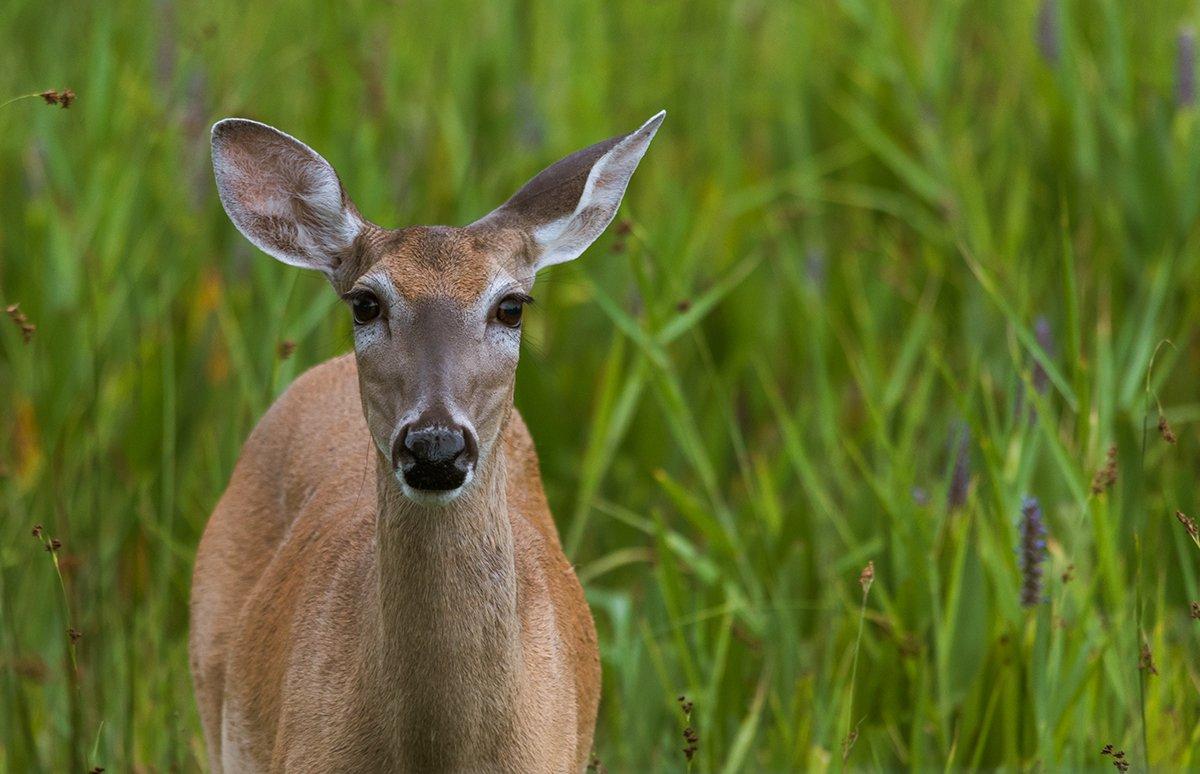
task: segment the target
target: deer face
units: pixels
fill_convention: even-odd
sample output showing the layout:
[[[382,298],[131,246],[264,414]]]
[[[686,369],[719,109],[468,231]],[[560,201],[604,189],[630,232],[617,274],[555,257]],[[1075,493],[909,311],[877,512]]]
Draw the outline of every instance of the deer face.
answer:
[[[284,263],[323,271],[346,304],[354,322],[354,343],[364,413],[376,449],[408,498],[425,505],[447,504],[469,488],[477,470],[488,462],[511,409],[523,311],[539,268],[577,258],[611,223],[632,174],[663,118],[662,112],[635,131],[580,150],[544,170],[492,213],[465,227],[413,227],[387,230],[362,219],[329,163],[300,141],[265,125],[242,119],[226,119],[213,127],[213,159],[220,199],[233,222],[252,243]]]

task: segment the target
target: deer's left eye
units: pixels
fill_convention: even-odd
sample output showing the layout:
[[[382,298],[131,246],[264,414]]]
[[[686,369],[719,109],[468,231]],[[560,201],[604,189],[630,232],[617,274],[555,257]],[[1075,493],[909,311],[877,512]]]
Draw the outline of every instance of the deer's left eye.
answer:
[[[497,320],[502,324],[511,328],[516,328],[520,326],[524,304],[531,300],[524,296],[510,295],[502,299],[498,304],[495,315]]]

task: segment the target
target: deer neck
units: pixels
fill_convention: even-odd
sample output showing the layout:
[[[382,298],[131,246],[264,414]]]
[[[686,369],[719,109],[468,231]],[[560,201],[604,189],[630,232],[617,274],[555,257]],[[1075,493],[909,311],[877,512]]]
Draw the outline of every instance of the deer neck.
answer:
[[[516,572],[512,531],[506,507],[506,480],[502,443],[498,442],[478,470],[475,481],[459,498],[445,506],[421,506],[404,497],[390,470],[381,464],[378,483],[380,510],[377,526],[378,638],[371,679],[385,691],[379,698],[383,724],[394,726],[388,735],[410,759],[408,763],[418,770],[466,761],[496,749],[511,737],[521,665]]]

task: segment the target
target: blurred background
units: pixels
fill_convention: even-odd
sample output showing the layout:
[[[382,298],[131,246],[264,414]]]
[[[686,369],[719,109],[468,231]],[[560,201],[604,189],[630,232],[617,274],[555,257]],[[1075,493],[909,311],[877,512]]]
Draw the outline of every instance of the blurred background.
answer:
[[[854,0],[655,3],[513,0],[485,3],[40,2],[8,0],[0,6],[0,100],[56,89],[0,106],[0,617],[0,768],[9,771],[193,771],[206,766],[186,661],[187,604],[194,547],[253,423],[301,370],[350,348],[349,318],[321,277],[282,266],[251,247],[225,218],[212,185],[207,129],[230,114],[266,121],[304,140],[332,161],[365,217],[383,225],[471,222],[560,155],[635,127],[662,107],[669,115],[630,187],[618,222],[582,259],[544,274],[527,328],[516,398],[539,448],[547,493],[599,627],[605,684],[595,754],[607,771],[778,771],[852,768],[1196,766],[1200,740],[1200,548],[1175,512],[1200,517],[1200,338],[1200,132],[1196,118],[1195,3],[1104,0]],[[682,751],[687,726],[700,737],[690,765]]]

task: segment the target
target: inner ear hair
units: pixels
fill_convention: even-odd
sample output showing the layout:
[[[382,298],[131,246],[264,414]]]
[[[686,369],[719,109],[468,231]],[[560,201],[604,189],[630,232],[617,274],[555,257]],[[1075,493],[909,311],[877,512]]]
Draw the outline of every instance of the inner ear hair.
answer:
[[[212,129],[212,155],[218,192],[226,212],[242,234],[260,249],[286,264],[320,270],[336,284],[342,266],[362,252],[358,244],[370,225],[361,216],[345,192],[333,167],[310,147],[273,127],[246,119],[233,118],[220,121]]]

